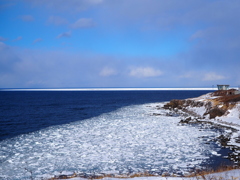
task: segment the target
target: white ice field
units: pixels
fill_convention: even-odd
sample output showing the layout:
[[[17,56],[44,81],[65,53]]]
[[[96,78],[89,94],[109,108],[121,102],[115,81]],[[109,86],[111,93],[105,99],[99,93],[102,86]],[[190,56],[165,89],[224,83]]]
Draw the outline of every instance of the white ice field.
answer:
[[[205,143],[220,135],[220,132],[214,131],[207,128],[201,130],[197,127],[177,125],[181,117],[171,117],[162,115],[153,117],[153,113],[167,114],[165,110],[157,110],[156,106],[161,103],[155,104],[147,104],[124,107],[112,112],[100,115],[100,116],[69,124],[59,126],[55,126],[36,132],[0,142],[0,179],[21,179],[33,177],[37,179],[53,177],[55,175],[77,173],[108,173],[120,174],[144,172],[153,172],[160,173],[164,172],[175,173],[184,173],[193,167],[198,167],[212,156],[219,156],[218,152],[220,148],[213,147],[212,143]]]

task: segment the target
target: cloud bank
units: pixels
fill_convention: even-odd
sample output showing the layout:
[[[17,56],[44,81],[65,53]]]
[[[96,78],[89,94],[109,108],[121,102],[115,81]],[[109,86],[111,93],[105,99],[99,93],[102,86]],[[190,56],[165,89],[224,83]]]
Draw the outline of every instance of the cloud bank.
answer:
[[[59,26],[59,25],[63,25],[68,24],[68,20],[65,18],[57,16],[50,16],[47,21],[48,24],[51,24]]]
[[[100,72],[100,76],[106,77],[111,76],[117,75],[118,74],[116,70],[113,68],[108,67],[104,67]]]
[[[129,74],[130,76],[142,78],[143,77],[157,77],[163,74],[161,70],[160,72],[160,70],[149,67],[139,67],[135,68],[132,68]]]
[[[61,0],[20,0],[18,4],[10,0],[1,2],[2,11],[4,15],[1,24],[5,28],[0,31],[0,87],[136,87],[211,87],[215,84],[229,84],[235,86],[240,85],[239,69],[240,65],[240,15],[239,10],[240,4],[239,0],[223,0],[219,1],[213,0],[187,0],[183,2],[178,0],[113,0],[73,0],[69,1]]]
[[[74,23],[71,25],[71,28],[75,29],[82,28],[88,28],[96,26],[95,25],[95,24],[91,18],[81,18],[79,19]]]
[[[215,84],[233,82],[231,79],[236,80],[240,76],[236,77],[226,72],[218,73],[203,68],[195,69],[188,64],[184,66],[180,58],[172,59],[170,63],[168,60],[150,59],[135,58],[129,61],[129,58],[124,58],[95,54],[82,53],[80,52],[76,53],[52,51],[17,49],[0,42],[0,52],[1,56],[0,63],[1,70],[0,71],[0,88],[17,88],[22,87],[26,88],[31,87],[56,87],[54,88],[63,87],[200,87],[198,86],[211,87]],[[144,66],[137,66],[132,64],[139,64],[140,60],[146,62]]]
[[[33,43],[34,44],[35,44],[42,41],[42,38],[38,38],[34,40]]]
[[[31,22],[35,20],[33,16],[31,15],[23,15],[19,17],[22,21],[29,22]]]
[[[69,32],[64,32],[58,35],[57,38],[61,38],[66,37],[68,38],[71,37],[71,33],[72,35],[71,31],[67,31]]]

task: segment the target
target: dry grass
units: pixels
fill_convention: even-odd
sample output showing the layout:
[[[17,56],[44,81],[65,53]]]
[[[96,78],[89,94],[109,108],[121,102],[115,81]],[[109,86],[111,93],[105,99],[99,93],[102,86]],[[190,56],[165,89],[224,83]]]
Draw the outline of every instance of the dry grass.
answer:
[[[235,103],[239,101],[240,101],[240,94],[236,94],[238,95],[233,95],[223,96],[219,98],[216,98],[221,102],[226,103],[230,103],[234,102]]]
[[[79,177],[87,179],[95,179],[112,178],[116,178],[123,179],[128,178],[145,177],[150,177],[155,176],[147,172],[145,172],[143,173],[126,174],[118,174],[120,175],[114,174],[104,174],[94,175],[90,175],[87,177],[79,175],[75,173],[71,175],[62,175],[56,176],[52,178],[48,179],[49,180],[53,180],[66,179],[70,179],[74,178]]]
[[[211,94],[214,96],[219,96],[221,97],[214,99],[220,102],[227,103],[236,102],[240,101],[240,94],[236,94],[235,96],[234,91],[237,91],[233,89],[229,89],[231,90],[226,90],[216,91]]]
[[[228,171],[232,170],[239,169],[239,167],[227,166],[221,166],[216,170],[212,170],[212,169],[200,171],[200,170],[195,172],[190,175],[183,177],[182,179],[194,180],[240,180],[240,172],[236,177],[234,176],[230,176],[228,175]],[[96,175],[91,176],[87,177],[83,177],[76,174],[70,175],[69,176],[61,175],[60,176],[49,179],[50,180],[69,179],[76,178],[74,177],[79,177],[87,179],[94,179],[113,178],[124,179],[128,178],[145,177],[151,177],[155,176],[147,172],[144,173],[126,174],[119,175],[109,174],[101,174],[100,176]],[[166,177],[167,180],[169,176],[162,175],[161,177]],[[217,175],[214,173],[223,173],[219,175]],[[180,177],[179,180],[181,180],[181,179]],[[173,177],[175,176],[170,176]]]
[[[208,99],[204,101],[212,103],[211,104],[211,105],[208,112],[205,114],[210,114],[210,119],[214,118],[218,116],[220,116],[219,117],[223,115],[229,110],[235,107],[238,102],[239,104],[240,100],[240,94],[234,95],[236,94],[232,94],[230,95],[226,93],[228,91],[217,91],[212,94],[216,93],[217,95],[221,94],[221,96],[213,99]]]
[[[188,177],[190,178],[189,180],[191,180],[192,177],[193,178],[194,178],[198,180],[240,180],[240,172],[239,175],[237,177],[233,176],[228,177],[228,171],[232,170],[239,169],[239,167],[227,166],[222,166],[220,167],[216,170],[212,170],[212,169],[201,171],[195,172],[189,176]],[[215,175],[215,173],[224,173],[220,175]]]

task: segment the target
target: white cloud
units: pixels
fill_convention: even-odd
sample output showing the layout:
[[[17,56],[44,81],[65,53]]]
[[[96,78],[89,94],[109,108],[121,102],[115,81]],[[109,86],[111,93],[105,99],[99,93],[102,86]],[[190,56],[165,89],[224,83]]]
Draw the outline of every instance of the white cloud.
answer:
[[[219,80],[226,79],[226,77],[215,73],[216,72],[209,72],[211,73],[206,73],[204,76],[203,81],[210,81]]]
[[[34,17],[31,15],[24,15],[20,16],[20,18],[22,21],[29,22],[34,21]]]
[[[102,3],[105,0],[24,0],[27,1],[27,2],[32,4],[35,6],[43,6],[54,10],[71,12],[78,12],[86,10],[94,6],[96,6]]]
[[[33,43],[34,44],[39,42],[43,40],[40,38],[38,38],[34,40]]]
[[[156,69],[149,67],[139,67],[135,68],[132,68],[129,74],[130,76],[137,77],[155,77],[160,76],[164,73],[163,72],[157,69]]]
[[[68,21],[64,18],[57,16],[50,16],[48,19],[48,23],[56,25],[63,25],[68,23]]]
[[[71,37],[71,31],[67,32],[65,32],[58,35],[57,38],[67,37]]]
[[[6,43],[0,42],[0,50],[1,48],[1,47],[5,47],[6,45],[4,44]]]
[[[101,76],[106,77],[116,75],[117,73],[118,72],[114,69],[109,67],[105,67],[101,70],[100,75]]]
[[[7,9],[11,7],[16,5],[16,3],[8,3],[4,4],[1,4],[0,6],[0,10]]]
[[[71,25],[71,28],[75,29],[82,28],[89,28],[95,26],[95,24],[91,18],[80,18],[80,19],[76,21],[76,22]]]
[[[15,39],[12,41],[17,41],[22,40],[22,37],[20,36]]]
[[[196,39],[203,38],[205,34],[206,33],[202,30],[199,30],[193,34],[190,38],[190,40],[195,40]]]
[[[179,76],[179,78],[192,78],[196,77],[196,73],[192,72],[187,72]]]
[[[7,38],[1,37],[0,35],[0,41],[7,41]]]
[[[190,40],[193,40],[205,38],[211,39],[215,37],[219,37],[220,35],[224,33],[224,28],[218,27],[209,27],[211,28],[202,29],[197,31],[193,34],[191,35]]]
[[[105,0],[88,0],[90,3],[95,4],[99,4],[103,2]]]

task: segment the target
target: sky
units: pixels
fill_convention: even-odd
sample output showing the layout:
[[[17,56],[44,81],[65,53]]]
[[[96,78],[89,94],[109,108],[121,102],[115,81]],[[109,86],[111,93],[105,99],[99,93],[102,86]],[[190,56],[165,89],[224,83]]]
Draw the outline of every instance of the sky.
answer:
[[[0,88],[59,88],[128,87],[214,87],[218,84],[228,84],[235,87],[240,85],[240,1],[234,0],[114,0],[0,0]]]

